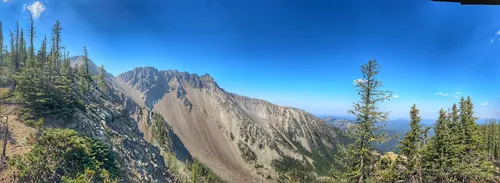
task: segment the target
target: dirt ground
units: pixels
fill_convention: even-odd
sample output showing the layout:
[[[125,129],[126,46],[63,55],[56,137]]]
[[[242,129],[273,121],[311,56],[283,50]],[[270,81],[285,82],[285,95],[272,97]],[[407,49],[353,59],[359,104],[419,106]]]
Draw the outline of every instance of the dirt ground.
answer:
[[[21,155],[30,151],[28,143],[28,137],[32,134],[36,132],[36,129],[28,126],[18,120],[15,110],[15,107],[9,106],[3,111],[6,111],[7,115],[0,118],[1,123],[0,124],[0,152],[4,151],[3,150],[3,141],[4,133],[3,124],[8,116],[8,123],[9,131],[8,142],[6,150],[6,157],[12,157],[17,155]],[[6,168],[8,169],[0,169],[0,183],[6,183],[15,182],[12,169]]]

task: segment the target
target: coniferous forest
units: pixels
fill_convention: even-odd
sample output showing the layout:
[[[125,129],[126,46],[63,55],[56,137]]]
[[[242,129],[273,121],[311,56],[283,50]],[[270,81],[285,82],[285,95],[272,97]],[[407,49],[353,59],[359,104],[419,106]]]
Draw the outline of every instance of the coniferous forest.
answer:
[[[18,180],[37,182],[119,182],[121,176],[115,155],[107,145],[97,139],[87,137],[70,129],[47,128],[44,122],[49,120],[62,124],[66,122],[79,120],[74,116],[75,110],[87,110],[89,98],[93,91],[107,92],[110,88],[106,82],[105,71],[103,65],[97,77],[91,73],[89,62],[89,54],[85,46],[82,46],[83,62],[79,67],[72,67],[69,54],[62,43],[61,32],[63,28],[59,21],[54,24],[51,35],[37,35],[32,18],[29,27],[26,31],[17,24],[13,30],[7,28],[9,35],[2,35],[4,27],[0,21],[0,86],[10,86],[8,90],[2,90],[0,94],[0,104],[5,106],[13,104],[21,106],[19,117],[23,122],[37,129],[37,133],[30,138],[31,151],[27,154],[6,158],[4,144],[1,167],[11,167],[17,170]],[[373,149],[374,143],[383,143],[392,137],[376,132],[384,127],[389,114],[379,110],[378,105],[391,98],[393,92],[383,90],[383,84],[378,77],[381,67],[376,60],[370,60],[360,68],[363,79],[356,83],[359,100],[348,113],[356,116],[356,124],[348,134],[350,138],[349,143],[337,145],[328,182],[407,182],[416,183],[439,182],[500,182],[498,169],[500,162],[500,121],[494,119],[479,119],[475,116],[473,103],[471,97],[463,97],[455,104],[450,104],[450,109],[441,109],[433,127],[434,135],[428,136],[429,128],[425,128],[421,123],[418,105],[414,105],[408,110],[411,130],[405,134],[396,153],[380,154]],[[192,174],[192,181],[221,182],[208,168],[199,165],[196,161],[192,164],[186,163]],[[166,131],[155,131],[154,136],[162,147],[166,148],[165,136]],[[312,181],[307,173],[288,181],[306,182]],[[170,165],[177,167],[175,155],[169,154],[175,160],[169,160]],[[42,37],[41,45],[35,45],[35,37]],[[154,124],[162,126],[164,122]],[[480,120],[486,123],[479,125]]]
[[[495,119],[487,119],[484,125],[477,125],[478,118],[474,114],[474,107],[470,97],[462,97],[458,104],[453,104],[450,109],[440,109],[438,118],[433,127],[434,135],[428,136],[429,128],[423,127],[417,106],[414,104],[409,111],[411,129],[404,136],[399,145],[397,154],[388,153],[382,156],[373,150],[372,143],[384,143],[389,137],[384,134],[377,134],[376,131],[384,127],[384,122],[387,118],[388,113],[377,110],[377,104],[390,98],[391,92],[381,90],[382,83],[377,77],[381,67],[375,60],[371,60],[362,67],[363,80],[357,83],[358,93],[361,98],[360,102],[354,104],[353,110],[349,112],[357,116],[355,128],[351,132],[353,142],[345,146],[339,146],[340,151],[332,168],[332,175],[335,182],[410,182],[414,183],[431,182],[498,182],[498,167],[499,125]]]

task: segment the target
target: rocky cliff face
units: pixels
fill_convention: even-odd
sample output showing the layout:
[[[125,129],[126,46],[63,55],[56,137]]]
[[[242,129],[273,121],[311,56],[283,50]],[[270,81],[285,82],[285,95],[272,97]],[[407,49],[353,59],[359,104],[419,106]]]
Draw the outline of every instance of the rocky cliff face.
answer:
[[[152,111],[147,109],[136,103],[132,99],[116,88],[115,79],[111,74],[105,73],[107,81],[110,87],[106,90],[99,89],[96,87],[91,87],[89,92],[85,95],[82,101],[86,109],[78,109],[74,115],[76,121],[72,122],[62,122],[58,124],[65,124],[59,127],[55,122],[56,127],[70,128],[88,136],[99,139],[108,144],[116,154],[122,174],[122,178],[124,182],[156,182],[160,183],[169,182],[179,182],[172,172],[165,164],[164,158],[161,154],[161,149],[156,145],[150,142],[150,137],[147,130],[144,130],[151,122]],[[190,155],[175,134],[170,134],[169,150],[178,154],[179,159],[191,159]],[[72,57],[71,61],[73,67],[78,68],[83,62],[83,57]],[[90,69],[92,74],[98,74],[100,71],[94,63],[90,61]]]
[[[285,157],[289,157],[309,163],[316,169],[321,169],[325,161],[331,161],[330,156],[334,149],[334,144],[342,141],[343,137],[337,128],[328,125],[322,120],[302,110],[293,108],[274,105],[263,100],[249,98],[227,92],[218,86],[212,77],[207,74],[202,76],[171,70],[161,71],[151,67],[143,67],[124,73],[112,79],[113,87],[126,98],[124,105],[130,111],[139,108],[144,108],[161,114],[191,154],[223,178],[231,182],[263,182],[264,177],[278,177],[273,165]]]

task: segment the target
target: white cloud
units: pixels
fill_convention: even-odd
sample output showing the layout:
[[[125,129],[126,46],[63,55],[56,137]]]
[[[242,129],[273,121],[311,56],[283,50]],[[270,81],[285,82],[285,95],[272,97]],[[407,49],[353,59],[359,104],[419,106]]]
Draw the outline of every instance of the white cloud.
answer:
[[[498,30],[490,41],[490,42],[492,45],[495,41],[500,40],[500,30]]]
[[[489,103],[485,102],[480,104],[483,106],[489,105],[487,104]]]
[[[437,93],[436,94],[436,95],[441,96],[449,96],[449,94],[440,92],[439,92]]]
[[[356,85],[359,83],[363,83],[367,81],[364,79],[357,79],[353,81],[353,84]]]
[[[456,92],[452,94],[440,92],[439,92],[437,93],[436,94],[436,95],[440,96],[449,97],[447,96],[451,97],[458,98],[460,97],[458,96],[462,94],[462,92]]]
[[[3,2],[7,3],[8,2],[10,1],[8,0],[3,0]]]
[[[399,98],[401,96],[395,95],[393,95],[393,98]]]
[[[39,1],[35,1],[34,3],[28,6],[25,5],[25,7],[32,15],[34,20],[40,17],[42,13],[46,10],[45,6]]]

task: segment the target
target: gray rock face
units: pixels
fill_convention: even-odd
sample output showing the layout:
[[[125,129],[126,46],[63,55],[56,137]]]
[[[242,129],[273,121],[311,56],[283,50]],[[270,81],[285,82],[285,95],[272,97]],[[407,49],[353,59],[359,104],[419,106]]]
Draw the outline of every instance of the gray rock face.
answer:
[[[106,78],[111,88],[106,91],[101,91],[94,87],[90,87],[90,92],[84,96],[83,101],[86,105],[86,109],[77,110],[74,116],[76,120],[70,123],[65,122],[66,128],[70,128],[88,136],[99,139],[106,143],[116,153],[121,173],[122,182],[141,182],[148,183],[153,182],[157,183],[174,182],[178,182],[177,178],[170,173],[171,172],[165,164],[164,159],[160,153],[160,149],[146,140],[144,134],[140,128],[140,124],[148,123],[148,118],[144,118],[136,117],[148,112],[125,94],[115,89],[117,86],[115,79],[111,74],[106,73]],[[73,67],[79,67],[83,62],[83,57],[80,56],[71,58]],[[90,69],[93,74],[97,74],[100,72],[93,62],[89,61]],[[174,139],[174,144],[177,148],[182,150],[182,144]]]
[[[101,98],[101,100],[93,100],[92,104],[88,105],[86,111],[78,110],[74,116],[78,121],[67,125],[66,127],[74,129],[88,136],[99,139],[108,144],[116,154],[122,174],[123,181],[128,182],[156,182],[160,183],[167,182],[176,182],[177,180],[170,172],[165,163],[159,149],[146,141],[143,134],[138,127],[138,122],[129,116],[126,107],[131,105],[126,98],[117,103],[111,102],[111,99]],[[91,96],[89,98],[97,99],[99,97]],[[93,91],[91,95],[99,92]],[[138,107],[130,107],[133,109]]]
[[[152,67],[136,68],[116,77],[117,89],[138,104],[144,104],[145,107],[162,115],[192,155],[197,158],[224,179],[230,182],[263,182],[266,175],[277,176],[271,163],[285,156],[289,156],[300,160],[304,157],[311,161],[316,161],[306,154],[323,153],[321,156],[329,156],[330,151],[326,152],[316,150],[324,148],[331,149],[344,138],[338,129],[327,124],[322,120],[300,109],[275,105],[263,100],[250,98],[227,92],[218,86],[212,77],[207,74],[201,76],[173,70],[160,71]]]

